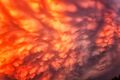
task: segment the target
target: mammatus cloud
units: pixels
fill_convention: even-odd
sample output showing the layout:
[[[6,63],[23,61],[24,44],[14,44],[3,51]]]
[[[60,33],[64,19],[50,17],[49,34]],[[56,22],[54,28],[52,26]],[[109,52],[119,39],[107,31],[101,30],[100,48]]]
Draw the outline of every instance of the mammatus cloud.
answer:
[[[61,0],[1,0],[0,3],[0,80],[109,80],[113,77],[120,74],[119,64],[120,58],[119,60],[120,54],[120,33],[119,5],[120,1],[118,0]]]

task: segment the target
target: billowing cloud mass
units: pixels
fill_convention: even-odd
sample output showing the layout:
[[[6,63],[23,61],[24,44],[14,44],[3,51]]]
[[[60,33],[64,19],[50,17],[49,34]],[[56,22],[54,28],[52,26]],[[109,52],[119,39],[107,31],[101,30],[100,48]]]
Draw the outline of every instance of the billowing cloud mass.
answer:
[[[116,76],[120,75],[120,16],[120,0],[0,0],[0,80],[109,80]]]

